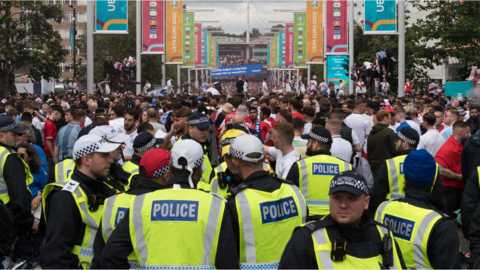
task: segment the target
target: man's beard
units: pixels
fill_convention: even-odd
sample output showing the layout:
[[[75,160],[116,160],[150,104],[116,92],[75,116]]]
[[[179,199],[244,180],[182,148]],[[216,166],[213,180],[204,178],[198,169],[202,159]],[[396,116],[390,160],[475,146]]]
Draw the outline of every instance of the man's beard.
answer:
[[[313,154],[313,150],[311,146],[309,146],[311,147],[307,146],[306,153],[307,156],[312,156]]]

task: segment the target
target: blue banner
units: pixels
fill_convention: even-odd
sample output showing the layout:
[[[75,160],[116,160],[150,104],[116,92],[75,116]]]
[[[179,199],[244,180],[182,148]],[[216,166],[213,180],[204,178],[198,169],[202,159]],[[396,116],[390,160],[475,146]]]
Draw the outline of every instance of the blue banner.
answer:
[[[286,48],[286,31],[279,31],[279,46],[280,44],[279,51],[279,68],[281,69],[285,69]]]
[[[268,42],[267,45],[267,69],[270,69],[271,63],[270,64],[271,56],[271,42]]]
[[[255,74],[259,74],[263,73],[263,65],[261,64],[256,64],[252,65],[232,66],[224,67],[220,67],[220,68],[216,70],[212,70],[211,74],[212,78],[221,77],[237,76]]]
[[[216,53],[215,51],[216,57],[215,56],[216,63],[215,65],[218,69],[219,65],[219,55],[218,53],[219,45],[217,41],[215,47]]]
[[[121,33],[128,34],[128,0],[96,0],[96,33]],[[154,9],[156,10],[156,7],[150,7],[151,10]]]
[[[204,68],[208,68],[208,31],[206,30],[202,30],[202,67]]]
[[[349,80],[349,57],[340,55],[341,56],[334,55],[330,55],[328,56],[327,57],[327,84],[331,81],[336,85],[340,84],[340,80],[343,80],[344,84],[348,84]]]
[[[384,0],[380,1],[376,0],[365,0],[365,34],[377,34],[394,33],[397,31],[396,10],[396,0]]]
[[[70,37],[69,35],[71,47],[72,52],[74,51],[74,47],[75,35],[74,23],[71,24],[70,33]]]

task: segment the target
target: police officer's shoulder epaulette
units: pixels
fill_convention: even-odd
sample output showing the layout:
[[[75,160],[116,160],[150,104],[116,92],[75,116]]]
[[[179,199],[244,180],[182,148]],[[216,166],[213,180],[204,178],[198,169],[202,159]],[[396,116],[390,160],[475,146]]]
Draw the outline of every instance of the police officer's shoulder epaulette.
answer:
[[[440,215],[442,219],[447,219],[456,220],[453,218],[441,211],[440,210],[432,209],[434,211]]]
[[[67,191],[71,193],[74,193],[75,189],[76,190],[80,183],[74,180],[71,180],[67,182],[62,189],[62,191]]]
[[[313,221],[307,223],[302,227],[306,229],[311,233],[312,233],[318,230],[334,225],[334,224],[333,220],[329,219],[325,220],[321,220]]]
[[[295,185],[295,183],[293,181],[289,180],[282,179],[278,177],[275,175],[270,175],[272,178],[282,183],[285,183],[291,185]]]
[[[391,229],[387,226],[383,224],[372,219],[370,219],[370,224],[378,226],[381,226],[387,229],[388,230],[389,230]]]
[[[245,183],[243,182],[238,185],[229,187],[229,192],[233,195],[235,196],[251,185],[251,182],[247,182]]]
[[[221,196],[215,193],[209,192],[210,194],[220,199],[226,203],[227,203],[227,200]]]

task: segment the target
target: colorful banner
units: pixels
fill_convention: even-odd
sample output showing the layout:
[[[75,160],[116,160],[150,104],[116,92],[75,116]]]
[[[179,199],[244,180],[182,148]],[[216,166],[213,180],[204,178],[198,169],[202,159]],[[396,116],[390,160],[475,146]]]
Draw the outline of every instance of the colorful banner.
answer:
[[[286,48],[286,31],[279,31],[279,68],[281,69],[285,69]]]
[[[128,0],[118,0],[114,1],[110,0],[96,0],[95,6],[96,6],[95,12],[96,24],[96,33],[107,34],[128,34]]]
[[[323,24],[323,1],[313,0],[307,0],[307,35],[306,39],[307,47],[307,63],[314,64],[323,63],[323,30],[322,32]]]
[[[183,63],[184,63],[183,67],[191,68],[194,67],[195,60],[194,57],[194,50],[195,46],[194,39],[193,34],[194,36],[194,13],[184,13],[183,16],[183,36],[184,40],[183,53]]]
[[[208,34],[207,41],[208,47],[207,51],[208,49],[208,68],[211,69],[212,67],[212,35],[210,34]]]
[[[183,28],[183,4],[182,0],[167,0],[166,3],[166,64],[183,64],[183,38],[182,34]]]
[[[306,12],[300,12],[298,13],[294,13],[294,67],[299,68],[306,68],[306,56],[304,48],[306,45],[306,35],[304,35],[304,31],[306,31]]]
[[[216,63],[216,44],[215,39],[212,38],[212,69],[216,69],[217,68]]]
[[[348,35],[347,12],[348,6],[347,0],[328,0],[325,2],[326,4],[326,54],[344,54],[348,53]]]
[[[216,58],[215,56],[216,67],[218,70],[219,66],[219,53],[218,55],[219,46],[218,42],[216,42],[215,47],[215,52]]]
[[[155,1],[143,1],[142,4],[142,54],[165,54],[164,41],[164,0],[157,0]]]
[[[271,68],[271,41],[268,41],[267,46],[267,69],[270,70]]]
[[[202,24],[196,23],[195,22],[194,31],[194,56],[195,68],[197,69],[201,69],[202,67],[202,29]]]
[[[211,74],[212,78],[221,77],[239,76],[242,75],[259,74],[263,73],[263,65],[261,64],[255,64],[251,65],[234,66],[222,67],[218,68],[220,69],[212,70]]]
[[[396,4],[395,0],[381,0],[383,1],[375,0],[365,0],[365,19],[364,34],[366,35],[389,34],[396,33],[397,29],[397,23]]]
[[[288,24],[284,24],[286,25],[286,53],[285,64],[285,68],[289,69],[293,69],[294,67],[294,56],[293,58],[294,50],[293,45],[294,39],[294,26],[293,22]]]
[[[336,85],[340,84],[340,80],[343,80],[344,84],[348,84],[349,80],[349,57],[346,55],[330,55],[328,56],[327,57],[327,84],[331,81]]]
[[[274,56],[273,54],[274,62],[274,69],[279,69],[279,34],[275,34],[274,37]]]
[[[208,38],[208,34],[207,30],[202,30],[202,68],[208,68],[208,47],[207,42]]]

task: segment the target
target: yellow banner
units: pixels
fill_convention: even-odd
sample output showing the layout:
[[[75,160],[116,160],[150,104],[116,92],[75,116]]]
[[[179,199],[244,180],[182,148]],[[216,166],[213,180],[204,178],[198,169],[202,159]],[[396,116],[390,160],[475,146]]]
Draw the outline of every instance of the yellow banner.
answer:
[[[313,0],[307,0],[307,24],[306,28],[307,32],[306,38],[307,50],[307,63],[323,63],[323,1]]]
[[[183,64],[183,4],[182,0],[167,0],[166,3],[166,64]]]

